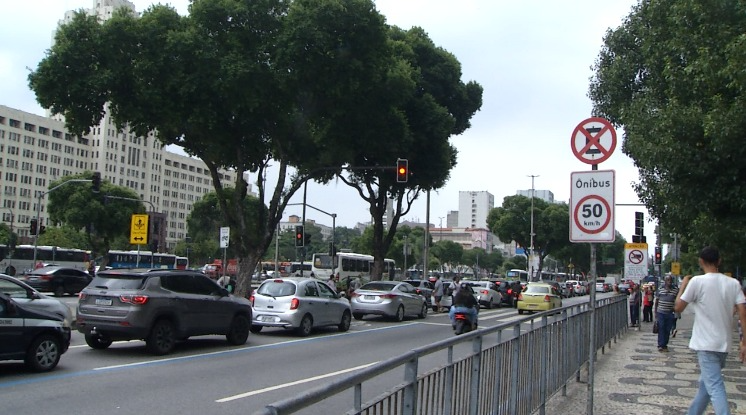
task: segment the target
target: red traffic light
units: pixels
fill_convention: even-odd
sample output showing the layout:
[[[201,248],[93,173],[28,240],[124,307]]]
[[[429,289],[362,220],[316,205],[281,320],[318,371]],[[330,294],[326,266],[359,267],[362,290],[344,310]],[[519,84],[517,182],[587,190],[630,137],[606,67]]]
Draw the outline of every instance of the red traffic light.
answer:
[[[301,225],[299,225],[295,227],[295,246],[298,247],[303,247],[304,245],[305,240],[304,233],[304,227]]]
[[[409,174],[408,165],[408,159],[398,159],[397,161],[396,174],[396,178],[398,183],[407,183]]]

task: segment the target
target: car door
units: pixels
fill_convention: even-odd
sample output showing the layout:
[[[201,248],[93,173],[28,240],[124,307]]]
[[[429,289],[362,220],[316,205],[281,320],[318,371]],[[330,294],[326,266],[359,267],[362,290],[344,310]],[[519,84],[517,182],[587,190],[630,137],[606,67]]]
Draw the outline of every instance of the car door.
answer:
[[[413,314],[418,312],[421,305],[421,300],[419,299],[419,295],[415,292],[413,287],[409,284],[404,283],[398,285],[396,289],[402,297],[404,303],[405,309],[405,315]]]
[[[77,293],[81,291],[90,283],[91,279],[90,275],[85,271],[74,269],[68,270],[68,276],[70,280],[70,286],[73,287],[73,292]]]
[[[23,334],[24,320],[19,316],[17,312],[12,311],[13,305],[9,296],[0,293],[0,356],[5,357],[10,356],[22,350],[23,346]]]
[[[202,332],[206,334],[225,333],[230,325],[233,315],[234,308],[232,302],[229,297],[223,295],[221,288],[207,277],[199,275],[192,275],[195,292],[199,297],[197,301],[200,301],[201,307],[205,314],[200,318]]]
[[[207,310],[205,308],[206,304],[202,299],[203,296],[199,294],[193,275],[185,274],[175,273],[161,276],[161,286],[170,291],[181,312],[178,313],[179,323],[179,327],[188,335],[196,335],[202,333],[208,324]]]
[[[341,300],[338,299],[336,294],[324,283],[318,283],[314,282],[318,287],[319,294],[320,298],[323,302],[323,307],[320,308],[324,310],[324,324],[326,325],[337,324],[341,322],[343,312],[346,308]]]

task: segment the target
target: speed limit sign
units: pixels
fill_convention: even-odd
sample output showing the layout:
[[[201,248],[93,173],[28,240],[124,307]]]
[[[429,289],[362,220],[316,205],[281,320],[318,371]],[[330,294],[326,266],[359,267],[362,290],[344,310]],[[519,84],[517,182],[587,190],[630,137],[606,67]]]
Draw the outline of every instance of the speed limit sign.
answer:
[[[570,242],[615,242],[614,205],[615,171],[611,170],[597,171],[572,172],[571,177],[570,225]]]

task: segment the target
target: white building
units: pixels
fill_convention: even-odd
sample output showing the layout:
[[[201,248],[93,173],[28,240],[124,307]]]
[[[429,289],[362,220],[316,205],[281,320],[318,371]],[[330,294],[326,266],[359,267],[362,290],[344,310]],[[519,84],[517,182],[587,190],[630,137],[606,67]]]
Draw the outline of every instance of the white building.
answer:
[[[549,203],[555,203],[554,198],[553,192],[547,190],[543,190],[533,189],[533,198],[541,199]],[[515,194],[520,195],[531,198],[532,189],[525,190],[518,190]]]
[[[494,206],[494,196],[490,193],[486,191],[459,191],[458,227],[463,228],[488,228],[487,219],[489,212]]]

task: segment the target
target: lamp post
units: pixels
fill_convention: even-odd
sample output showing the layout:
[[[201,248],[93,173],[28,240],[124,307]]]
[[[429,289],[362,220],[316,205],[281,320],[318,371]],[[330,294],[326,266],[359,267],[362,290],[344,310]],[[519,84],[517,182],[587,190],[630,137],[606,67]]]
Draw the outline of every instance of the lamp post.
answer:
[[[529,261],[531,269],[530,274],[532,281],[534,277],[534,215],[534,179],[539,175],[529,175],[526,177],[531,177],[531,197],[530,236],[530,246]]]
[[[14,216],[12,211],[10,207],[7,207],[8,211],[10,215],[10,229],[8,243],[8,261],[9,259],[8,265],[6,268],[5,273],[12,276],[15,276],[15,270],[12,266],[12,251],[14,247],[14,237],[13,233],[14,221]]]

